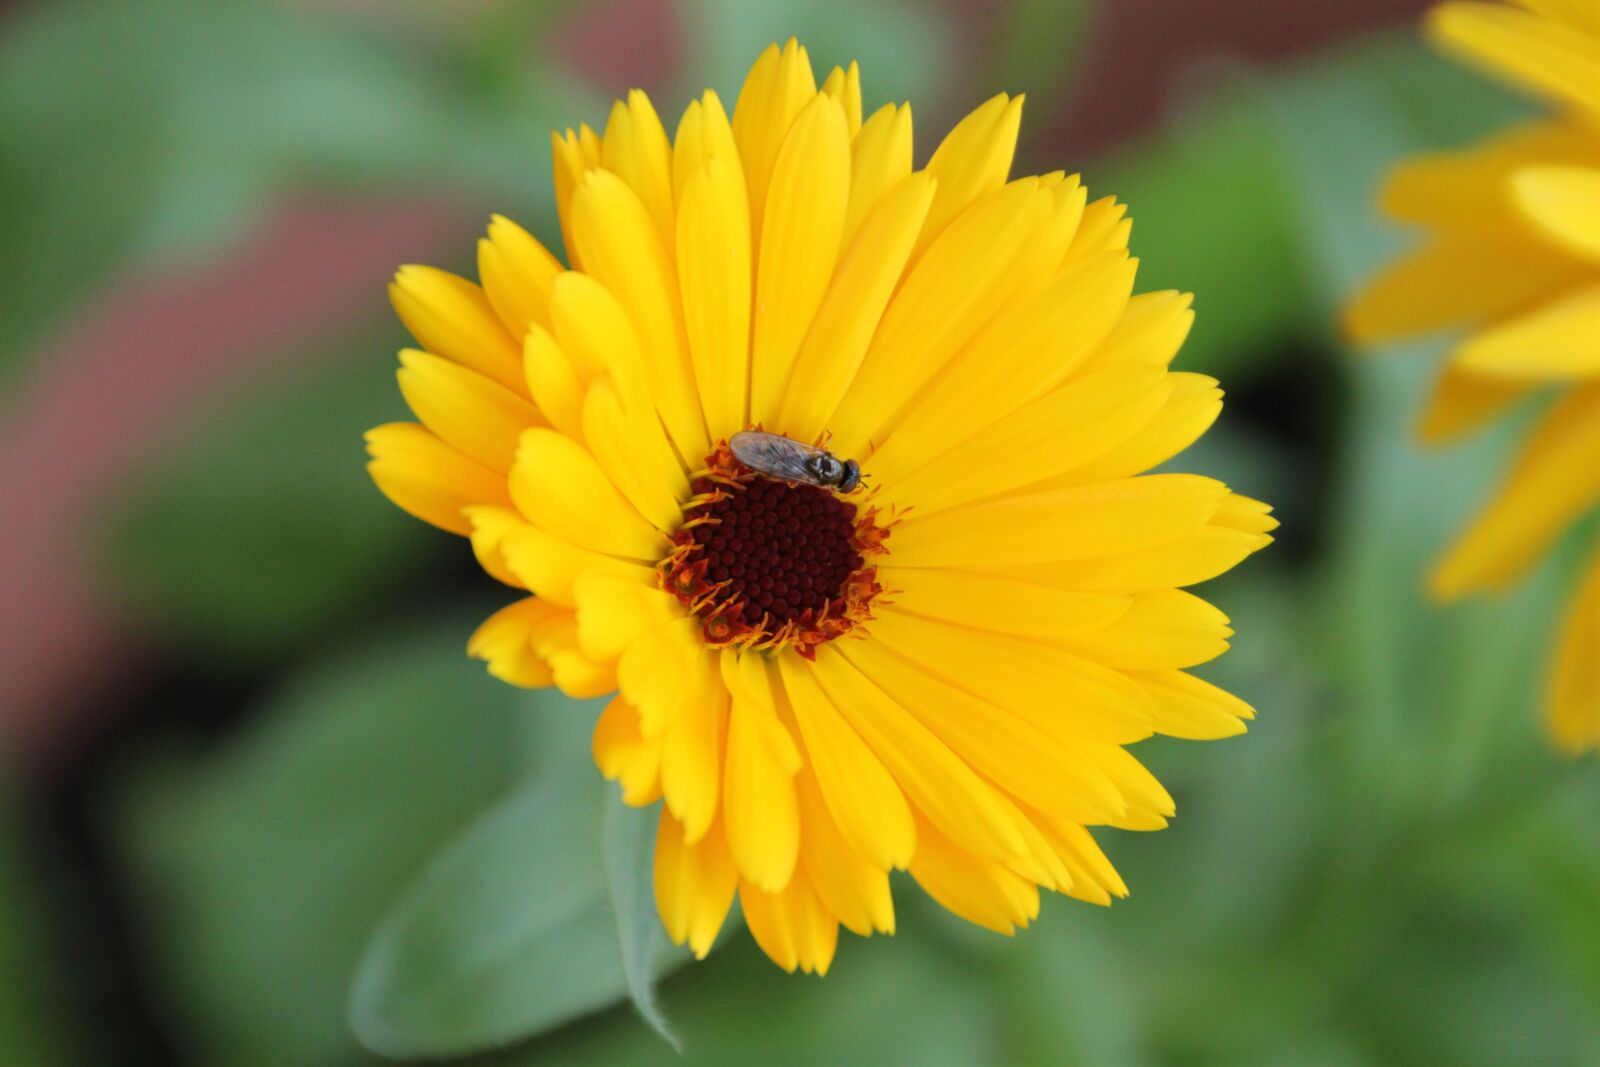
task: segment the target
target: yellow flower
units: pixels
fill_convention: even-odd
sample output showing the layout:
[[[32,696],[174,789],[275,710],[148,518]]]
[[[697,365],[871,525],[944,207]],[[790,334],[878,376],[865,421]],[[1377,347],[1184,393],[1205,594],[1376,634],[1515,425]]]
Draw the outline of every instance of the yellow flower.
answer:
[[[1421,247],[1381,272],[1348,309],[1348,324],[1357,340],[1372,341],[1458,327],[1466,330],[1440,374],[1420,427],[1426,441],[1444,441],[1478,427],[1534,392],[1558,390],[1497,495],[1436,565],[1430,587],[1441,600],[1507,587],[1523,577],[1566,529],[1600,502],[1600,6],[1592,0],[1518,0],[1524,10],[1495,3],[1448,2],[1433,9],[1427,26],[1437,43],[1559,107],[1559,116],[1532,122],[1464,151],[1424,156],[1405,163],[1389,178],[1382,200],[1389,215],[1428,231]],[[1558,744],[1576,752],[1600,743],[1600,549],[1598,544],[1569,612],[1555,655],[1549,700],[1549,727]]]
[[[826,972],[841,924],[862,936],[895,929],[888,872],[904,868],[943,906],[1005,934],[1036,917],[1041,887],[1102,904],[1126,889],[1085,827],[1161,828],[1173,800],[1124,746],[1154,734],[1213,739],[1243,732],[1247,705],[1185,672],[1227,648],[1227,618],[1182,588],[1222,573],[1270,541],[1268,508],[1202,476],[1142,473],[1188,447],[1218,416],[1221,394],[1212,378],[1167,370],[1193,319],[1187,294],[1135,295],[1124,208],[1060,172],[1008,181],[1023,100],[999,95],[972,112],[914,169],[910,107],[886,105],[863,120],[857,67],[833,71],[818,91],[806,52],[792,41],[755,62],[730,119],[713,92],[688,106],[671,141],[644,93],[615,104],[602,137],[586,127],[554,138],[555,182],[570,271],[515,223],[496,217],[478,248],[482,287],[430,268],[404,267],[392,287],[396,310],[425,350],[401,353],[400,386],[419,421],[371,431],[372,477],[400,508],[470,540],[486,571],[528,595],[488,619],[469,644],[496,677],[586,698],[617,692],[594,729],[593,756],[633,806],[664,799],[654,860],[658,909],[671,938],[705,954],[737,893],[751,934],[781,967]],[[728,441],[754,427],[858,461],[866,479],[770,478],[740,463]]]

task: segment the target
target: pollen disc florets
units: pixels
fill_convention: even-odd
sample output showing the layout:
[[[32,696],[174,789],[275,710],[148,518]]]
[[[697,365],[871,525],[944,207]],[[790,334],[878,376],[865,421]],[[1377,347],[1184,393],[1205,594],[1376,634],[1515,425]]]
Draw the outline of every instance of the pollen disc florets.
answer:
[[[862,508],[825,488],[771,479],[742,467],[723,441],[707,459],[708,472],[691,483],[695,495],[685,506],[686,521],[673,538],[675,548],[660,564],[663,586],[701,618],[707,642],[714,646],[793,647],[809,658],[816,646],[843,634],[870,617],[870,603],[882,590],[869,559],[884,553],[888,528],[878,524],[876,508]]]

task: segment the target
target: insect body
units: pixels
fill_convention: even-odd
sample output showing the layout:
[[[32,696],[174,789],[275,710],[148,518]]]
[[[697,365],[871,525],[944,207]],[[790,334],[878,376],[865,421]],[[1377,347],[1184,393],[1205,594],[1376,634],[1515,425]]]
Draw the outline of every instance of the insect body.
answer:
[[[859,485],[861,478],[859,464],[854,460],[840,460],[824,449],[804,444],[783,436],[756,430],[735,433],[728,442],[735,457],[744,465],[754,471],[774,478],[836,489],[842,493],[849,493]]]

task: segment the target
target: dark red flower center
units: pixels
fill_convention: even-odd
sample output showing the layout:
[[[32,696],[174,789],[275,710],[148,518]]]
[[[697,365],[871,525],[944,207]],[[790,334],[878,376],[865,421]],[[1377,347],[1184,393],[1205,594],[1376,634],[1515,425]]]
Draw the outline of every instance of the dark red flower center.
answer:
[[[779,625],[820,610],[842,593],[846,581],[864,562],[852,543],[857,507],[822,488],[760,478],[707,504],[700,513],[714,520],[691,532],[707,565],[706,578],[713,582],[729,582],[728,597],[742,602],[742,620],[756,626],[764,615]]]
[[[860,510],[855,503],[823,487],[774,479],[744,469],[723,445],[708,460],[708,473],[692,482],[695,495],[685,508],[685,523],[674,538],[675,550],[660,565],[664,586],[700,617],[710,644],[797,645],[804,654],[869,617],[868,603],[880,590],[867,557],[882,553],[887,530],[877,526],[875,509]]]

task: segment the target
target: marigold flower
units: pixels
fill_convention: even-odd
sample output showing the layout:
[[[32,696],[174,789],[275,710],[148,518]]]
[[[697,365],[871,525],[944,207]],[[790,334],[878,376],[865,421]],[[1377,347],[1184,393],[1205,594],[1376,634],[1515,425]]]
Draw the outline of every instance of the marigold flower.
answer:
[[[1429,584],[1443,601],[1508,587],[1522,578],[1570,526],[1600,502],[1600,127],[1600,10],[1591,0],[1518,0],[1520,8],[1498,3],[1454,2],[1436,6],[1427,21],[1436,43],[1558,107],[1560,115],[1530,122],[1464,151],[1425,155],[1404,163],[1390,176],[1382,198],[1388,215],[1428,231],[1422,246],[1382,271],[1348,308],[1348,325],[1357,340],[1375,341],[1459,327],[1467,334],[1451,351],[1420,422],[1423,439],[1441,443],[1473,430],[1537,391],[1558,390],[1495,497],[1437,563]],[[1576,753],[1600,742],[1600,549],[1598,544],[1570,607],[1554,658],[1548,705],[1548,726],[1557,743]]]
[[[888,104],[863,119],[858,69],[834,70],[818,90],[806,51],[792,41],[755,62],[730,119],[714,92],[689,105],[671,141],[643,92],[615,105],[602,137],[586,127],[553,137],[555,180],[569,269],[516,224],[497,216],[479,247],[480,285],[427,267],[402,268],[391,291],[398,312],[424,350],[401,353],[400,387],[420,423],[382,426],[369,433],[372,478],[399,507],[468,538],[485,571],[528,594],[485,621],[468,646],[500,679],[586,697],[617,693],[595,725],[593,757],[633,806],[663,800],[654,864],[658,909],[670,937],[704,955],[737,894],[752,936],[786,970],[827,971],[841,924],[861,936],[895,929],[888,872],[904,868],[943,906],[1006,934],[1037,916],[1040,887],[1103,904],[1127,890],[1085,827],[1160,828],[1174,812],[1172,798],[1124,746],[1156,733],[1200,739],[1239,734],[1251,709],[1186,671],[1228,647],[1227,618],[1184,588],[1222,573],[1270,541],[1268,508],[1202,476],[1143,473],[1187,448],[1218,416],[1222,396],[1212,378],[1167,370],[1193,320],[1188,294],[1136,295],[1124,208],[1060,172],[1008,180],[1023,100],[999,94],[961,121],[919,170],[913,166],[911,109]],[[759,428],[801,455],[837,457],[827,476],[780,477],[738,459],[736,435]]]

